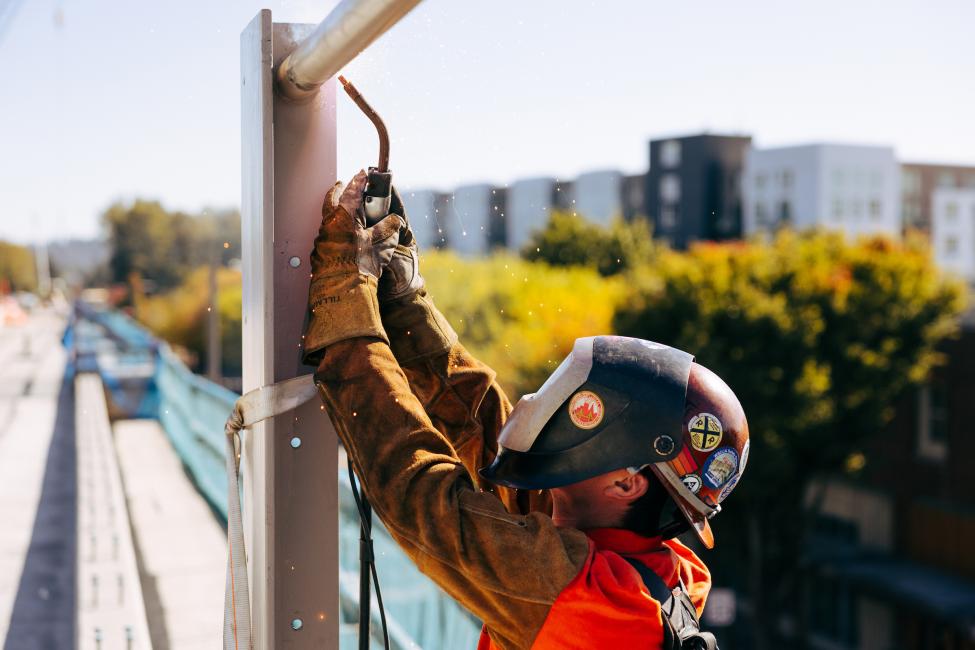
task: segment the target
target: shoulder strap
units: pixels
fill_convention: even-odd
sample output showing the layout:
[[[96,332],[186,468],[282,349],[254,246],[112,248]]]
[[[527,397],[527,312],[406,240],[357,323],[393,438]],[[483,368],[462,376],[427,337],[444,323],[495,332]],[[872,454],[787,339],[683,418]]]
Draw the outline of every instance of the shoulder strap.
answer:
[[[672,648],[679,648],[679,645],[675,644],[675,632],[668,613],[672,608],[674,595],[661,578],[646,565],[631,558],[621,556],[638,572],[653,599],[661,604],[661,619],[663,624],[664,640],[662,647],[666,650]]]
[[[645,565],[633,559],[623,557],[640,575],[651,596],[660,603],[664,634],[663,648],[700,648],[704,650],[717,650],[717,644],[712,634],[700,632],[698,617],[681,581],[675,589],[671,590],[657,574]]]

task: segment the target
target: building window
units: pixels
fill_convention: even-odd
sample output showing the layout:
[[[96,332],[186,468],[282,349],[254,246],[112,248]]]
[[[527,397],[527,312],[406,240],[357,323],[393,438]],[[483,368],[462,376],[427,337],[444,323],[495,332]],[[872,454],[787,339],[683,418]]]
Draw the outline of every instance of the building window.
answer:
[[[882,215],[882,206],[880,200],[876,199],[870,200],[868,208],[869,212],[869,216],[874,220],[879,220]]]
[[[859,529],[856,522],[838,516],[825,513],[820,513],[814,517],[812,531],[814,537],[834,543],[852,547],[858,545],[860,540]]]
[[[956,187],[956,183],[955,174],[950,171],[943,171],[938,175],[937,182],[937,187],[942,188],[952,188]]]
[[[975,174],[968,174],[965,179],[965,186],[969,188],[975,188]]]
[[[908,224],[915,225],[919,225],[921,214],[920,205],[917,200],[905,200],[903,204],[903,213],[904,221]]]
[[[948,236],[945,241],[945,254],[949,257],[953,257],[957,255],[959,244],[958,238],[954,236]]]
[[[945,206],[945,215],[947,219],[951,221],[955,221],[958,215],[958,204],[952,201],[953,202],[948,202]]]
[[[660,151],[660,162],[663,167],[668,168],[678,167],[681,162],[681,143],[676,140],[670,140],[661,144]]]
[[[810,580],[809,591],[811,611],[810,622],[813,634],[841,647],[858,647],[859,639],[857,608],[857,601],[848,583],[831,578],[817,576]]]
[[[856,199],[851,202],[851,214],[855,220],[860,217],[862,210],[862,200]]]
[[[659,186],[659,192],[661,200],[670,203],[676,203],[680,201],[681,195],[681,188],[680,179],[675,173],[661,175]]]
[[[845,175],[842,169],[834,169],[832,172],[832,179],[834,184],[838,187],[843,187],[845,180]]]
[[[778,219],[781,224],[786,224],[790,223],[792,218],[791,205],[788,201],[780,201],[779,208]]]
[[[794,180],[794,174],[792,170],[787,169],[782,172],[782,184],[783,188],[789,189],[793,186]]]
[[[677,224],[677,213],[676,206],[660,205],[659,227],[663,230],[671,230],[675,228]]]
[[[843,209],[843,203],[842,199],[838,198],[834,198],[832,201],[832,215],[834,220],[838,221],[842,220],[844,210]]]
[[[763,174],[757,174],[755,177],[755,184],[756,188],[760,190],[765,188],[767,177]]]
[[[761,227],[768,226],[769,220],[767,206],[763,203],[759,202],[755,204],[755,220],[757,225]]]
[[[902,190],[903,194],[915,194],[920,192],[921,186],[921,181],[919,172],[915,171],[904,171],[902,174]]]
[[[948,390],[946,382],[933,380],[918,390],[918,421],[917,425],[918,453],[922,458],[937,461],[942,461],[947,457],[948,427]]]

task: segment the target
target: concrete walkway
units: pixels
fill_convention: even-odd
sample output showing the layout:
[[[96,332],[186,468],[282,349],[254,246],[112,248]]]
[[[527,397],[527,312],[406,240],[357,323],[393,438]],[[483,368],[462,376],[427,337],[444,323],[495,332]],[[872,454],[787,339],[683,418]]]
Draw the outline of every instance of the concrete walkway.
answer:
[[[158,422],[151,420],[129,420],[114,423],[115,440],[140,566],[140,573],[154,650],[207,650],[222,647],[223,601],[226,555],[226,534],[185,473],[179,460]]]
[[[0,516],[4,522],[0,527],[0,640],[5,648],[23,650],[38,648],[72,648],[75,644],[75,592],[76,504],[73,390],[63,380],[66,357],[60,341],[66,321],[52,312],[35,312],[23,327],[0,327]]]

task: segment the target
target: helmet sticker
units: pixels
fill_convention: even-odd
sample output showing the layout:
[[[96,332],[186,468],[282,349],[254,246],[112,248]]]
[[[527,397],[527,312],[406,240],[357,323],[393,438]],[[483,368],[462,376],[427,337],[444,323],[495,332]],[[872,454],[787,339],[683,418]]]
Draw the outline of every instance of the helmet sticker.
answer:
[[[571,398],[569,405],[569,413],[572,423],[578,427],[584,429],[592,429],[600,424],[604,415],[604,406],[600,397],[592,391],[580,391]]]
[[[701,488],[702,484],[701,478],[696,474],[688,474],[680,478],[682,483],[694,494],[697,494]]]
[[[713,450],[718,446],[722,438],[723,430],[720,420],[715,416],[709,413],[700,413],[691,418],[688,424],[688,431],[689,431],[693,448],[699,451],[706,452]]]
[[[669,462],[679,477],[680,476],[698,471],[699,465],[694,456],[694,455],[689,447],[684,446],[678,456]]]
[[[742,449],[740,462],[739,465],[739,475],[744,473],[748,461],[750,449],[750,439],[745,441],[745,443]]]
[[[702,476],[705,485],[710,488],[719,489],[737,474],[739,456],[732,447],[724,447],[717,450],[708,457],[703,467]]]
[[[722,489],[718,496],[719,503],[724,501],[727,497],[733,490],[737,484],[740,478],[741,474],[739,473],[730,480],[727,483]]]

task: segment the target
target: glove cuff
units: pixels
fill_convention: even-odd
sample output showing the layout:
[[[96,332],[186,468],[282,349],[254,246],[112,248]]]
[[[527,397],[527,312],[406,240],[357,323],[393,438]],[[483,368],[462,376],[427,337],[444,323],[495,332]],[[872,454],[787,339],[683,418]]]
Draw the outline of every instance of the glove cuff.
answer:
[[[458,342],[458,336],[445,318],[433,303],[432,299],[423,290],[401,298],[382,303],[380,307],[384,326],[389,333],[391,348],[398,362],[403,365],[419,359],[433,357],[447,352]]]
[[[318,366],[327,346],[343,340],[361,337],[376,337],[389,344],[389,340],[381,320],[377,295],[377,283],[375,278],[362,274],[349,276],[336,283],[334,276],[319,278],[320,282],[313,281],[309,293],[315,297],[311,303],[311,312],[304,340],[304,350],[302,360],[305,365]]]

